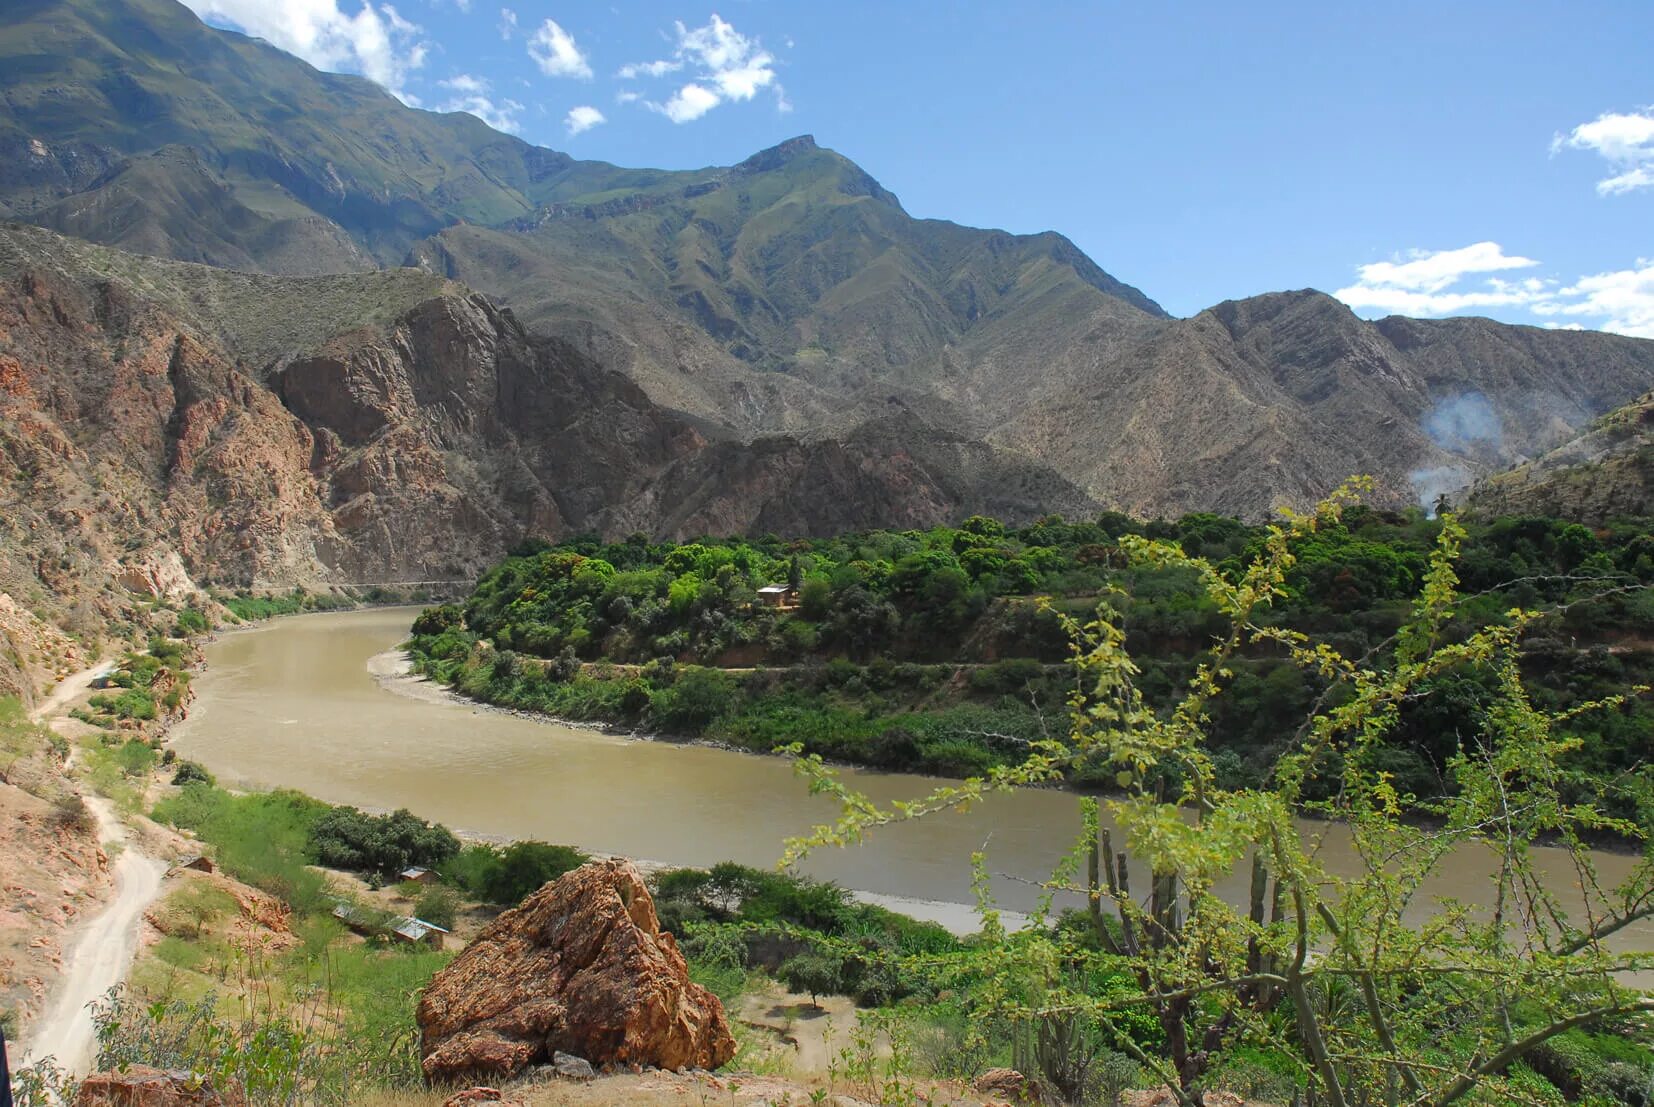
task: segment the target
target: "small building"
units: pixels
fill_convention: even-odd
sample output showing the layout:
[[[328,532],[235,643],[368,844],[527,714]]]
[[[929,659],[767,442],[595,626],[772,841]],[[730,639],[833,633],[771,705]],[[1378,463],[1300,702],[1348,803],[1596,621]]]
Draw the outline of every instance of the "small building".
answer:
[[[191,870],[210,874],[215,872],[215,864],[208,856],[197,854],[182,859],[174,866],[174,870]]]
[[[774,584],[761,587],[756,591],[761,605],[784,611],[796,609],[799,605],[799,588],[788,584]]]
[[[438,883],[439,878],[435,872],[423,867],[414,866],[404,869],[398,874],[401,881],[417,883],[423,885],[430,885]]]
[[[374,936],[382,931],[371,914],[356,904],[345,900],[338,900],[331,912],[332,916],[346,925],[349,929],[365,936]]]
[[[392,928],[392,933],[397,939],[413,944],[422,944],[439,951],[444,948],[444,940],[449,931],[430,922],[410,916],[396,921]]]
[[[422,944],[436,950],[444,949],[444,940],[449,931],[433,923],[411,916],[393,916],[349,901],[339,900],[330,913],[353,931],[365,937],[381,939],[388,938],[412,944]]]

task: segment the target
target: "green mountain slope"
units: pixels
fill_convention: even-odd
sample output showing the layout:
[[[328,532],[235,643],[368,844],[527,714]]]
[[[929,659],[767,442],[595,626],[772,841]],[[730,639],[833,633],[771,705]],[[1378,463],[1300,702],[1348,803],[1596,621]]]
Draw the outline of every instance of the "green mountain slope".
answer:
[[[546,182],[568,168],[572,159],[496,132],[469,115],[414,112],[365,79],[322,73],[261,41],[207,27],[174,0],[22,0],[8,5],[0,27],[0,198],[13,214],[115,244],[130,244],[123,222],[65,224],[57,205],[65,196],[90,194],[96,200],[134,178],[171,181],[185,195],[203,178],[227,190],[226,211],[238,208],[275,222],[322,218],[343,228],[348,237],[379,262],[395,263],[412,242],[458,219],[490,223],[517,217],[555,194]],[[168,231],[141,243],[170,256],[237,265],[244,257],[222,251],[214,238],[238,239],[221,221],[224,211],[183,208],[166,188],[124,191]],[[312,272],[337,265],[335,231],[317,234]],[[199,152],[200,166],[186,164],[168,148],[183,146]]]

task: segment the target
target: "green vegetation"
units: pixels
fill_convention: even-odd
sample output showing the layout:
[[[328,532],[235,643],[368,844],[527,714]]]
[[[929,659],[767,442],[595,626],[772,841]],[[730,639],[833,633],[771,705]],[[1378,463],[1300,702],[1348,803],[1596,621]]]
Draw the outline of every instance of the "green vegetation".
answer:
[[[682,544],[576,539],[557,546],[527,545],[483,577],[466,602],[428,609],[415,624],[411,648],[422,671],[479,699],[575,719],[603,721],[766,752],[795,743],[824,758],[884,768],[966,776],[1017,763],[1031,744],[1063,731],[1064,706],[1075,688],[1063,618],[1087,616],[1105,598],[1117,608],[1148,707],[1164,712],[1228,626],[1196,569],[1183,563],[1130,561],[1121,545],[1145,539],[1167,541],[1234,581],[1264,547],[1266,529],[1198,513],[1173,522],[1139,523],[1117,514],[1082,523],[1049,518],[1019,529],[977,516],[956,528],[855,534],[820,540],[706,539]],[[1561,711],[1624,685],[1653,680],[1654,540],[1636,520],[1593,530],[1554,519],[1501,519],[1470,526],[1458,568],[1466,593],[1443,631],[1455,639],[1509,621],[1512,607],[1554,608],[1524,635],[1523,671],[1538,703]],[[1295,537],[1277,602],[1258,617],[1275,629],[1316,634],[1351,655],[1386,661],[1423,585],[1441,523],[1417,513],[1392,514],[1356,507],[1318,531]],[[1226,697],[1211,706],[1213,762],[1223,785],[1239,786],[1264,780],[1329,682],[1275,641],[1261,638],[1233,655]],[[1449,765],[1494,699],[1494,673],[1474,665],[1430,680],[1385,738],[1387,768],[1401,791],[1427,800],[1455,787]],[[1654,710],[1640,700],[1611,715],[1582,716],[1563,725],[1584,740],[1566,767],[1593,780],[1638,766]],[[1112,786],[1114,769],[1097,760],[1064,766],[1065,778],[1082,786]],[[756,589],[798,580],[797,608],[777,609],[760,601]]]
[[[382,816],[369,815],[350,807],[333,807],[310,825],[309,842],[318,864],[388,878],[410,867],[435,868],[459,852],[460,842],[447,828],[419,820],[404,809]]]
[[[150,639],[146,651],[128,653],[117,670],[108,679],[108,690],[92,695],[86,708],[75,711],[75,718],[107,730],[133,730],[177,709],[185,700],[190,682],[185,651],[188,643],[156,635]]]
[[[469,845],[442,864],[439,871],[444,878],[480,901],[505,907],[513,906],[546,883],[589,861],[588,855],[571,847],[532,841],[518,841],[504,847],[482,844]]]
[[[312,593],[296,587],[292,592],[281,594],[264,594],[244,593],[216,598],[240,621],[249,622],[281,616],[312,612],[347,609],[355,606],[355,601],[333,593]]]
[[[1234,567],[1192,556],[1179,544],[1127,535],[1119,544],[1122,566],[1188,574],[1225,625],[1168,706],[1152,701],[1146,687],[1151,667],[1133,656],[1129,591],[1101,602],[1094,619],[1064,621],[1076,644],[1077,685],[1065,731],[1002,771],[881,807],[815,756],[799,763],[813,790],[839,799],[840,819],[789,844],[788,862],[883,827],[978,803],[988,792],[1058,779],[1078,765],[1106,764],[1124,796],[1108,803],[1115,830],[1104,833],[1097,799],[1083,800],[1086,824],[1071,855],[1058,862],[1046,887],[1085,897],[1088,912],[1004,936],[986,899],[984,937],[958,958],[908,959],[905,966],[951,984],[981,1042],[1008,1028],[1019,1063],[1072,1102],[1099,1094],[1119,1052],[1188,1107],[1225,1083],[1341,1107],[1385,1103],[1646,1103],[1654,1062],[1647,1026],[1654,998],[1624,986],[1624,974],[1654,966],[1654,952],[1631,929],[1654,915],[1654,772],[1638,758],[1613,775],[1577,769],[1586,719],[1609,720],[1641,711],[1648,687],[1635,686],[1549,708],[1529,679],[1531,637],[1575,618],[1574,580],[1607,574],[1571,571],[1569,581],[1506,585],[1561,588],[1551,612],[1487,606],[1485,597],[1461,586],[1478,570],[1470,535],[1452,518],[1438,522],[1414,598],[1381,649],[1355,653],[1337,621],[1313,634],[1278,616],[1293,605],[1309,552],[1329,539],[1345,546],[1347,491],[1307,518],[1290,518],[1269,530],[1255,556]],[[1271,770],[1256,783],[1233,785],[1219,774],[1220,719],[1250,652],[1267,645],[1325,682]],[[1390,765],[1421,704],[1471,695],[1458,679],[1478,689],[1442,765],[1445,785],[1423,796],[1406,792]],[[1479,913],[1437,893],[1446,857],[1484,856],[1501,914]],[[1329,869],[1296,820],[1309,813],[1344,822],[1358,863]],[[1633,842],[1643,855],[1617,883],[1600,875],[1584,843],[1601,834]],[[1599,535],[1551,526],[1556,555],[1577,570],[1604,554]],[[1534,846],[1554,842],[1584,901],[1572,903]],[[1250,895],[1220,894],[1220,886],[1250,869]],[[1631,569],[1619,598],[1649,594]],[[979,887],[987,888],[987,858],[976,856]],[[1429,812],[1428,824],[1405,817],[1410,806]]]

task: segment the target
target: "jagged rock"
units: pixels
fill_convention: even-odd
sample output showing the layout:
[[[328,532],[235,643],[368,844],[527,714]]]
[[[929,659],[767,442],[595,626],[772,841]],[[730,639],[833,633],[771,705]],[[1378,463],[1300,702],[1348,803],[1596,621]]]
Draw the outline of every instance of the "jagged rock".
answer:
[[[143,1066],[131,1066],[124,1071],[94,1073],[83,1082],[74,1101],[74,1107],[245,1107],[247,1100],[239,1084],[229,1080],[222,1089],[215,1089],[196,1074],[178,1070],[164,1070]]]
[[[975,1081],[975,1089],[985,1095],[1001,1097],[1013,1104],[1035,1104],[1040,1100],[1037,1090],[1031,1081],[1019,1071],[1008,1068],[995,1068],[984,1071]]]
[[[484,1076],[511,1077],[531,1065],[568,1052],[599,1066],[640,1065],[672,1069],[718,1067],[733,1057],[735,1045],[720,1001],[690,979],[673,936],[660,930],[653,903],[640,875],[628,860],[591,862],[542,888],[486,928],[457,959],[434,977],[417,1006],[424,1072],[431,1081],[455,1081]]]
[[[580,1082],[586,1082],[596,1079],[596,1073],[592,1065],[583,1058],[559,1051],[554,1053],[551,1069],[560,1078]]]

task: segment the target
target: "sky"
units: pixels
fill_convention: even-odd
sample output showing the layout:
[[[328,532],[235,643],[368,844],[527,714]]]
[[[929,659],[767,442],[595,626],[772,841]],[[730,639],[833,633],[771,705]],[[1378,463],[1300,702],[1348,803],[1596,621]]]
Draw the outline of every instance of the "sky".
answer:
[[[517,0],[184,0],[209,22],[254,33],[326,70],[366,74],[413,106],[469,112],[532,143],[622,165],[680,169],[729,164],[800,133],[851,158],[898,195],[911,215],[1022,232],[1061,231],[1105,268],[1181,317],[1230,298],[1308,286],[1334,293],[1363,316],[1477,314],[1539,326],[1596,328],[1654,338],[1654,2],[1283,2],[991,3],[636,0],[613,5]]]

